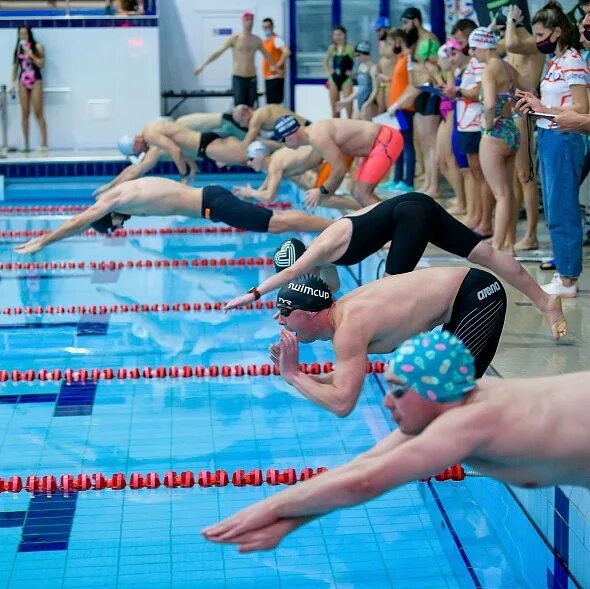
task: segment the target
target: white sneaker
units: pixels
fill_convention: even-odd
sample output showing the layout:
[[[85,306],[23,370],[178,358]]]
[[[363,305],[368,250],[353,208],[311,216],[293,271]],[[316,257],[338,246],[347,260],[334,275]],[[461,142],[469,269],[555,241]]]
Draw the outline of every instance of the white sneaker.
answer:
[[[542,290],[551,295],[557,295],[563,298],[575,298],[577,295],[577,282],[570,286],[565,286],[559,274],[555,273],[551,282],[545,285],[541,286]]]

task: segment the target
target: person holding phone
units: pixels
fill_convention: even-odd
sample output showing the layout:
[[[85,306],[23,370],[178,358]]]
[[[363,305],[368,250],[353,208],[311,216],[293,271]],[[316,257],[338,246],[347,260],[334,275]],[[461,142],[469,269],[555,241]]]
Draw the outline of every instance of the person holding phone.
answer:
[[[582,246],[583,240],[582,219],[579,204],[579,185],[586,148],[585,138],[580,133],[566,132],[555,122],[556,115],[573,111],[579,114],[587,114],[589,110],[587,87],[590,77],[586,64],[578,51],[572,47],[577,33],[571,21],[558,4],[550,2],[535,14],[532,21],[534,33],[539,51],[550,56],[540,88],[541,94],[540,99],[530,92],[517,91],[519,99],[516,105],[522,114],[535,117],[538,130],[538,146],[541,169],[541,181],[545,213],[550,234],[557,273],[549,284],[542,286],[547,293],[572,298],[577,296],[577,280],[582,271]]]
[[[31,102],[41,133],[41,150],[47,150],[47,128],[43,110],[43,85],[41,71],[45,61],[45,52],[43,46],[35,40],[31,27],[19,27],[13,60],[12,80],[11,93],[16,92],[18,78],[18,90],[22,114],[22,127],[24,142],[24,152],[30,152],[29,135],[29,119]]]

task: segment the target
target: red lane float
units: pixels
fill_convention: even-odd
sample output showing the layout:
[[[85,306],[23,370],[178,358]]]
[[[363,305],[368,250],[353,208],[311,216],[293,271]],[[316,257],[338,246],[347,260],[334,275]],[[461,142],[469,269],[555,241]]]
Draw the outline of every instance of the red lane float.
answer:
[[[446,469],[440,473],[436,475],[424,478],[419,480],[422,482],[428,482],[433,478],[437,481],[441,482],[450,480],[455,481],[460,481],[464,480],[467,474],[464,469],[460,464],[456,464]]]
[[[0,214],[5,215],[18,215],[22,216],[29,215],[60,214],[77,214],[87,209],[89,205],[54,205],[32,206],[22,206],[0,206]],[[275,202],[265,203],[256,203],[257,205],[265,208],[281,210],[292,209],[292,204],[288,202]]]
[[[5,307],[1,313],[5,315],[30,315],[73,314],[78,315],[83,314],[100,315],[122,313],[174,312],[224,311],[226,302],[196,302],[190,303],[186,302],[169,304],[164,303],[158,304],[125,304],[108,306],[104,305],[70,305],[66,307],[49,305],[45,307],[38,306],[34,307],[29,306],[23,307]],[[234,310],[271,310],[275,308],[275,304],[273,300],[265,301],[260,301],[238,307]]]
[[[111,271],[127,269],[178,268],[223,267],[253,267],[270,266],[274,264],[273,257],[255,257],[242,258],[199,258],[155,260],[97,261],[77,261],[27,262],[0,262],[0,270],[8,271],[35,270],[43,270],[74,271],[88,269],[99,271]]]
[[[201,487],[223,487],[231,484],[237,487],[250,486],[259,486],[265,483],[272,485],[292,485],[300,481],[305,481],[326,471],[326,467],[320,467],[315,470],[306,466],[298,476],[295,468],[288,468],[281,472],[276,469],[267,469],[265,476],[261,469],[254,469],[247,473],[242,469],[237,470],[230,476],[227,471],[219,469],[214,472],[203,470],[196,474],[188,469],[179,474],[175,471],[167,471],[161,479],[157,472],[150,472],[145,475],[135,472],[127,477],[124,473],[118,472],[107,478],[103,473],[83,474],[63,474],[58,478],[54,475],[47,475],[40,477],[34,475],[26,476],[24,484],[21,476],[12,476],[6,479],[0,477],[0,492],[20,493],[23,489],[32,493],[54,494],[59,490],[65,493],[85,491],[122,490],[128,487],[132,490],[138,490],[143,488],[156,489],[162,485],[168,488],[191,488],[197,485]]]
[[[6,370],[0,370],[0,383],[10,382],[17,383],[22,381],[31,382],[36,380],[43,381],[66,381],[66,383],[105,380],[134,380],[142,376],[147,379],[181,378],[231,377],[280,375],[277,366],[266,364],[258,365],[250,364],[245,369],[242,365],[204,366],[160,366],[155,368],[147,366],[142,368],[135,367],[131,368],[120,367],[115,369],[111,368],[74,369],[68,368],[63,372],[59,369],[54,369],[50,371],[46,369]],[[300,364],[301,371],[305,373],[316,374],[328,373],[333,371],[333,365],[330,361],[324,363]],[[381,361],[367,362],[366,373],[385,373],[385,363]]]

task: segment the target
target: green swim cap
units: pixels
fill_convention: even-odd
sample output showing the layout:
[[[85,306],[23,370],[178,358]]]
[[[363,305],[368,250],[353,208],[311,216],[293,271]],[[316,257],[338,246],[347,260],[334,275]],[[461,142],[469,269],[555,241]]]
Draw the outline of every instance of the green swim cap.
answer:
[[[472,355],[462,341],[447,331],[433,333],[424,332],[407,340],[396,349],[389,365],[389,370],[427,400],[442,402],[451,402],[460,400],[476,386],[474,360]]]

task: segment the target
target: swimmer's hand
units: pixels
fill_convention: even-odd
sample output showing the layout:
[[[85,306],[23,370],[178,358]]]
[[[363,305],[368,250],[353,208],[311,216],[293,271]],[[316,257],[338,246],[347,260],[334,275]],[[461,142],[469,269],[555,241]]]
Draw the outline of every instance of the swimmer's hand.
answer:
[[[306,196],[304,203],[307,208],[314,209],[319,205],[322,195],[322,194],[319,188],[314,188],[307,191]]]
[[[251,293],[247,293],[247,294],[237,297],[231,300],[225,305],[224,310],[226,312],[237,307],[246,305],[255,301],[255,296]]]
[[[38,252],[44,248],[43,240],[43,236],[39,236],[32,239],[25,243],[18,245],[14,247],[14,251],[19,254],[32,254]]]
[[[240,553],[269,550],[274,549],[286,535],[301,525],[301,520],[293,518],[279,519],[257,528],[252,527],[257,524],[253,515],[245,514],[249,519],[244,521],[243,511],[216,525],[205,529],[202,533],[207,540],[218,543],[231,544],[238,544]],[[219,529],[226,533],[215,533]],[[234,533],[234,529],[243,530]],[[232,527],[226,528],[228,524]],[[269,509],[264,507],[265,511]]]
[[[232,189],[232,193],[237,197],[245,199],[249,199],[253,198],[253,187],[249,184],[245,184],[247,185],[243,187],[235,186]]]
[[[508,7],[507,20],[514,20],[517,24],[522,22],[524,18],[522,11],[518,5],[513,4]]]
[[[280,371],[280,345],[278,344],[272,344],[269,348],[270,354],[270,358],[273,363],[273,365],[277,367]]]
[[[194,75],[200,75],[203,71],[205,67],[206,66],[198,66],[194,71]]]
[[[181,183],[186,184],[190,181],[194,181],[196,174],[198,170],[196,163],[194,161],[187,158],[184,158],[185,163],[189,170],[188,175],[181,177]]]
[[[278,359],[280,372],[285,381],[289,383],[292,377],[296,374],[300,372],[300,368],[298,354],[298,342],[297,335],[284,329],[281,332],[279,344],[280,351]]]

